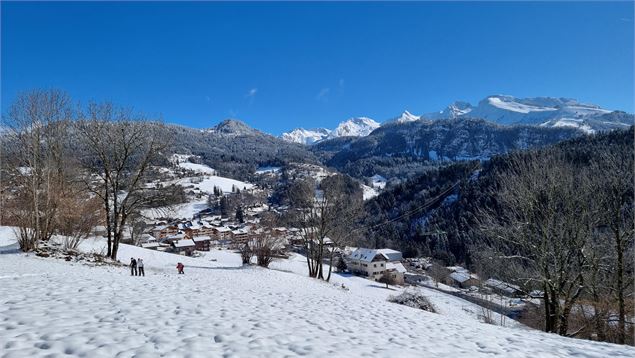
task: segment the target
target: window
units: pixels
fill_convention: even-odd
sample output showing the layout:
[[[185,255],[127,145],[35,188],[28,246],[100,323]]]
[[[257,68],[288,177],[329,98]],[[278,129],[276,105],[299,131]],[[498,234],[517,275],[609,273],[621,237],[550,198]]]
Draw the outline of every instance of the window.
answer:
[[[374,264],[374,267],[377,267],[377,264]]]

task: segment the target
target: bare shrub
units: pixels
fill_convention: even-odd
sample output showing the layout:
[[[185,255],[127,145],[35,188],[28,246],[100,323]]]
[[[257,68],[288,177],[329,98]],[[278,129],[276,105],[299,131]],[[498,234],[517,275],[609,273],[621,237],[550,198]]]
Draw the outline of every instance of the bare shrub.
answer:
[[[481,307],[481,313],[478,317],[485,323],[495,325],[495,320],[493,316],[492,310],[484,307]]]
[[[273,261],[276,250],[280,250],[281,246],[281,241],[279,238],[271,236],[264,236],[266,237],[259,238],[252,240],[251,245],[253,253],[256,257],[257,261],[257,265],[264,267],[268,267],[271,262]]]
[[[432,303],[428,299],[428,298],[419,292],[409,291],[405,291],[400,294],[395,296],[390,296],[387,301],[426,311],[436,313],[436,309]]]
[[[98,225],[101,217],[101,206],[99,201],[95,197],[91,198],[76,192],[75,195],[65,197],[61,200],[58,211],[57,219],[58,233],[63,236],[63,250],[76,249],[80,243],[91,235],[95,226]]]
[[[427,272],[434,281],[437,288],[439,286],[439,282],[445,282],[449,276],[450,272],[447,268],[440,264],[436,262],[433,262],[429,268],[428,267]]]

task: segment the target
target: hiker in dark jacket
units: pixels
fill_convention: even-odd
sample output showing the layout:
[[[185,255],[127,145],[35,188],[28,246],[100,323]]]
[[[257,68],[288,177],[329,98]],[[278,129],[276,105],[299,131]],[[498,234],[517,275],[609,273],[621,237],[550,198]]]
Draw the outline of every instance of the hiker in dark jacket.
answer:
[[[131,270],[131,274],[132,276],[136,276],[137,274],[137,261],[133,258],[131,258],[130,266]]]
[[[184,274],[184,265],[180,262],[179,262],[176,267],[178,272],[178,274]]]
[[[138,258],[137,260],[138,274],[140,276],[145,276],[144,267],[143,259],[142,258]]]

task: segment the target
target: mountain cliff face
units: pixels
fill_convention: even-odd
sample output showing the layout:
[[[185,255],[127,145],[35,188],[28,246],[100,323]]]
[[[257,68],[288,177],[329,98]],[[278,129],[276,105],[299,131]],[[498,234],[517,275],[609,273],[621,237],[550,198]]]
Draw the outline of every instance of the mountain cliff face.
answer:
[[[546,127],[568,127],[577,128],[587,133],[592,133],[596,131],[627,128],[634,123],[634,116],[623,112],[604,109],[597,105],[581,103],[574,99],[566,98],[539,97],[531,98],[516,98],[512,96],[500,95],[493,95],[481,100],[476,107],[466,102],[455,102],[440,112],[428,113],[422,117],[437,120],[443,119],[470,118],[481,118],[501,125],[534,125]]]

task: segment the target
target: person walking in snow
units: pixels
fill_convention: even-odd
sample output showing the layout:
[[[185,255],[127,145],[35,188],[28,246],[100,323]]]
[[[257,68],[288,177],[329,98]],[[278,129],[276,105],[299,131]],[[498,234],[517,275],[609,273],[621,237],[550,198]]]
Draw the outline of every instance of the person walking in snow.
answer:
[[[178,262],[176,267],[178,272],[178,274],[184,274],[184,265],[180,262]]]
[[[137,260],[138,274],[140,276],[145,276],[144,267],[143,259],[142,258],[138,258]]]
[[[131,258],[130,266],[131,270],[131,275],[133,276],[137,276],[137,261],[133,258]]]

